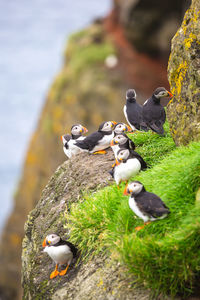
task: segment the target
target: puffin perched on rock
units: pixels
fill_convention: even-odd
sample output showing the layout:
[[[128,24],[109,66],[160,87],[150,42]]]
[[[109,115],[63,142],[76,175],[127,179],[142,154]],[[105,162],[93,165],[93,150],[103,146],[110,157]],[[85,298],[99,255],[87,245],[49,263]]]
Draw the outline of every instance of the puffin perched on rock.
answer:
[[[173,95],[163,87],[160,87],[156,89],[151,97],[152,98],[147,99],[144,104],[142,110],[142,114],[143,120],[148,127],[148,128],[157,133],[161,135],[164,135],[164,131],[163,126],[165,122],[166,118],[166,114],[164,108],[160,103],[160,99],[164,97],[173,97]]]
[[[146,163],[140,155],[136,152],[132,150],[126,149],[120,149],[117,153],[116,160],[117,158],[117,162],[116,164],[110,172],[111,176],[115,179],[117,185],[119,186],[119,184],[123,181],[127,181],[132,177],[138,174],[140,170],[145,170],[147,167]]]
[[[113,121],[106,121],[108,122],[103,122],[99,127],[98,131],[95,132],[89,135],[82,141],[76,140],[74,144],[77,147],[82,151],[86,151],[90,153],[97,154],[104,154],[107,152],[103,149],[110,147],[110,143],[112,139],[114,136],[114,127],[117,123]]]
[[[126,93],[126,103],[124,107],[124,114],[127,121],[133,131],[138,130],[147,130],[147,128],[145,124],[143,123],[142,114],[142,106],[136,102],[136,93],[134,89],[129,89]]]
[[[60,238],[61,237],[56,234],[49,234],[44,240],[42,245],[44,248],[44,252],[48,253],[48,254],[56,264],[55,270],[51,273],[50,278],[51,279],[57,276],[58,275],[62,276],[66,274],[70,264],[71,264],[72,260],[76,257],[77,252],[77,248],[71,243],[69,241],[65,241]],[[59,272],[58,269],[58,265],[64,265],[67,264],[67,267],[63,270]]]
[[[79,150],[78,148],[73,147],[75,140],[81,140],[85,139],[85,137],[81,135],[83,134],[87,132],[88,132],[87,128],[86,128],[79,124],[76,124],[71,127],[71,135],[68,134],[61,136],[62,141],[64,146],[63,145],[63,150],[67,157],[70,158],[74,155],[78,154]]]
[[[169,209],[157,195],[146,191],[142,183],[138,181],[133,181],[127,185],[124,191],[125,196],[126,195],[131,195],[129,199],[129,206],[134,213],[140,218],[144,220],[144,226],[141,226],[134,228],[137,230],[143,229],[145,225],[149,223],[156,220],[165,218],[170,212]]]
[[[120,134],[115,135],[113,139],[112,140],[110,145],[114,153],[115,159],[117,155],[117,153],[121,148],[125,148],[130,150],[134,150],[135,149],[135,145],[133,141],[124,133],[120,133]]]

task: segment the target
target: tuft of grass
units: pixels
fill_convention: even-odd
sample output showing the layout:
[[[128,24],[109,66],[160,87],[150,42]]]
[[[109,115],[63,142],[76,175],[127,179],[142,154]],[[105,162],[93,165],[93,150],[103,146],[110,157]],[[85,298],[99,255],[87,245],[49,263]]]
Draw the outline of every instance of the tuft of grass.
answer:
[[[144,222],[135,216],[128,206],[128,197],[123,196],[124,184],[119,190],[114,184],[90,195],[86,195],[81,203],[73,204],[68,218],[70,222],[71,232],[71,240],[76,243],[85,257],[103,252],[114,256],[127,266],[130,272],[137,276],[137,281],[154,290],[173,295],[179,292],[188,293],[192,291],[195,279],[200,273],[200,203],[195,201],[195,194],[200,184],[200,143],[192,143],[187,147],[181,147],[171,151],[174,147],[167,135],[162,141],[162,145],[166,143],[166,151],[168,144],[170,153],[162,155],[163,147],[157,148],[155,156],[160,157],[151,158],[152,168],[140,173],[135,179],[141,181],[149,192],[153,192],[160,196],[169,208],[171,213],[166,219],[153,222],[137,233],[134,228]],[[161,138],[149,133],[134,135],[134,142],[140,144],[140,150],[147,154],[154,151],[150,146],[154,147],[155,140],[159,142]],[[149,143],[149,149],[146,150],[147,139]],[[143,159],[147,160],[144,154]],[[157,165],[156,161],[160,161]]]
[[[130,134],[127,136],[132,139],[136,146],[136,150],[145,160],[148,166],[151,167],[153,166],[162,160],[166,155],[168,153],[174,149],[176,147],[174,142],[170,134],[169,129],[169,125],[167,121],[166,121],[164,125],[164,128],[166,133],[165,137],[163,137],[151,131],[145,132],[138,132],[134,134]]]

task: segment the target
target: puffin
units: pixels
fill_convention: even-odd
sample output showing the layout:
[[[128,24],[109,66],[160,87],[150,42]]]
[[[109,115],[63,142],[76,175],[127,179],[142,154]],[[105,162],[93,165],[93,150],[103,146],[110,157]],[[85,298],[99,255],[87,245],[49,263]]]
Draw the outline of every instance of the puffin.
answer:
[[[132,129],[133,131],[140,130],[147,130],[147,126],[146,125],[143,121],[142,116],[142,105],[138,104],[136,101],[136,93],[134,89],[128,89],[126,93],[126,104],[124,105],[124,109],[123,109],[125,117],[128,123]]]
[[[119,184],[123,181],[127,181],[126,182],[132,177],[138,174],[140,170],[144,170],[148,167],[146,163],[140,155],[136,152],[132,150],[126,149],[120,149],[117,153],[117,158],[116,156],[117,162],[116,164],[113,168],[109,173],[110,173],[113,178],[114,178],[117,185],[119,188]]]
[[[47,253],[52,259],[56,264],[55,270],[51,273],[50,278],[51,279],[52,279],[59,275],[62,276],[66,274],[70,264],[71,264],[72,260],[76,257],[77,253],[77,249],[73,244],[68,241],[62,240],[61,237],[56,234],[53,234],[55,233],[47,235],[47,236],[44,240],[42,244],[42,245],[44,249],[43,251]],[[58,265],[64,265],[67,264],[67,266],[64,270],[58,271]]]
[[[93,154],[104,154],[107,152],[103,149],[110,147],[110,143],[112,139],[114,136],[114,128],[117,123],[113,121],[108,121],[100,124],[98,131],[94,132],[86,137],[84,140],[80,141],[81,140],[76,140],[74,144],[74,145],[80,149],[80,151],[86,151]]]
[[[61,136],[61,140],[62,140],[64,147],[63,145],[63,150],[65,154],[68,158],[70,158],[78,153],[79,151],[77,148],[73,147],[75,140],[81,140],[85,139],[85,137],[81,135],[88,132],[87,128],[84,127],[80,124],[76,124],[71,127],[71,135],[68,134]]]
[[[150,223],[150,221],[153,221],[157,220],[162,219],[168,216],[170,212],[169,208],[163,202],[160,197],[153,193],[147,192],[142,183],[138,181],[133,181],[127,185],[124,191],[124,195],[129,195],[130,193],[129,202],[129,206],[134,213],[145,222],[143,226],[139,226],[134,229],[139,230],[145,227],[144,226]]]
[[[132,132],[132,131],[131,127],[125,124],[126,123],[119,122],[115,125],[114,132],[114,136],[116,136],[118,134],[126,132]]]
[[[150,129],[158,134],[163,136],[164,135],[164,131],[163,126],[165,122],[166,118],[166,114],[164,108],[160,103],[160,99],[164,97],[173,97],[173,95],[163,87],[158,87],[154,92],[151,98],[147,99],[143,105],[142,110],[142,115],[143,121],[147,126]]]
[[[133,141],[124,133],[120,133],[120,134],[115,135],[113,139],[112,140],[110,145],[114,153],[115,159],[117,155],[117,153],[121,148],[126,148],[132,150],[136,149],[135,148],[135,145]]]

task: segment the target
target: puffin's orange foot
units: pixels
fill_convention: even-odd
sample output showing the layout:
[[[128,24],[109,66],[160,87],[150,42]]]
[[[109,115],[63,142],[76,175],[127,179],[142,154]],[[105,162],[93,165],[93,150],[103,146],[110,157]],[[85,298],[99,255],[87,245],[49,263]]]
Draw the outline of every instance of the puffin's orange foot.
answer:
[[[66,274],[69,267],[69,265],[65,268],[67,269],[65,269],[61,271],[60,271],[59,275],[62,276],[64,276]]]
[[[144,228],[145,225],[141,226],[139,226],[135,227],[135,230],[138,231]]]
[[[51,273],[50,278],[51,279],[52,279],[56,277],[58,274],[59,276],[59,271],[55,270]]]
[[[152,222],[148,221],[144,223],[144,225],[136,227],[136,228],[134,229],[138,231],[142,229],[147,225],[151,223]]]
[[[93,153],[94,154],[104,154],[108,153],[104,150],[100,150]]]

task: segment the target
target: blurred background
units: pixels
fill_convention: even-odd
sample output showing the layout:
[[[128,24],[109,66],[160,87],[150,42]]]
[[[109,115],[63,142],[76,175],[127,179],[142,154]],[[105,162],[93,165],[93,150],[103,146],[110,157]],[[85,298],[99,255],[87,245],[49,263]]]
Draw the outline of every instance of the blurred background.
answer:
[[[0,0],[0,136],[1,140],[0,157],[0,185],[1,191],[0,208],[0,299],[21,299],[20,274],[20,257],[24,223],[30,210],[34,208],[48,179],[59,164],[65,160],[60,142],[59,136],[69,130],[72,124],[80,122],[90,130],[95,130],[101,121],[111,119],[118,121],[125,121],[123,114],[124,96],[127,88],[136,88],[140,104],[148,98],[157,86],[168,86],[167,75],[167,64],[170,51],[170,42],[177,29],[188,6],[191,1],[171,0],[165,3],[158,1],[145,0],[141,1],[129,0],[83,0],[36,0],[29,2],[22,0],[8,1]],[[115,63],[111,64],[113,56]]]

